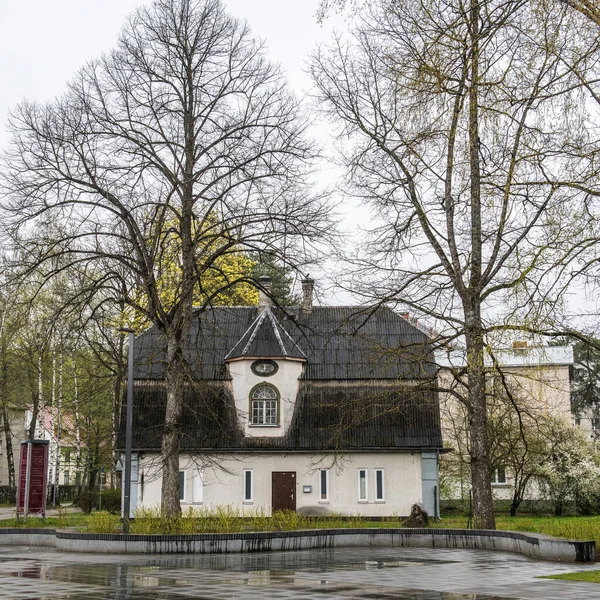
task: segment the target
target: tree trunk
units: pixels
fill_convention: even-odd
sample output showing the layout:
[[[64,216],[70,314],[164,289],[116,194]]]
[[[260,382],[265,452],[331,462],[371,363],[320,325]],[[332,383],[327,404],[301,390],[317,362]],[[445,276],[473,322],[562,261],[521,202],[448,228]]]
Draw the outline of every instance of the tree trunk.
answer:
[[[495,529],[495,525],[489,456],[489,442],[487,422],[487,400],[485,386],[484,353],[483,333],[478,305],[473,310],[468,311],[466,320],[467,324],[466,331],[468,392],[468,403],[471,449],[471,470],[473,498],[474,527],[482,529]]]
[[[510,509],[510,515],[511,517],[515,517],[517,513],[518,507],[520,506],[521,500],[513,494],[513,498],[511,502]]]
[[[75,360],[73,360],[73,373],[74,395],[74,410],[75,424],[76,446],[76,479],[75,483],[78,493],[81,485],[81,459],[82,455],[81,450],[81,428],[79,406],[78,381]]]
[[[186,378],[185,348],[188,342],[192,311],[194,285],[196,281],[196,261],[192,229],[194,206],[194,172],[196,168],[196,149],[195,108],[196,88],[193,75],[195,68],[193,56],[189,54],[184,58],[185,70],[185,90],[183,104],[184,158],[184,172],[181,184],[182,198],[181,214],[179,222],[179,231],[181,239],[181,295],[166,333],[167,347],[166,384],[167,401],[161,455],[162,465],[162,498],[161,513],[168,517],[181,513],[179,477],[179,452],[183,398],[183,390]]]
[[[482,266],[483,259],[481,182],[479,122],[479,32],[480,10],[479,0],[470,0],[470,37],[471,43],[470,64],[469,111],[469,152],[471,239],[471,264],[468,288],[463,293],[463,304],[465,316],[465,336],[467,356],[468,402],[471,443],[471,474],[472,480],[474,524],[476,528],[495,529],[489,458],[489,446],[487,422],[487,401],[485,385],[483,325],[481,315]]]
[[[185,374],[183,352],[180,336],[173,336],[167,339],[166,394],[167,398],[161,455],[162,470],[161,513],[167,517],[175,516],[181,512],[180,501],[179,470],[179,449],[181,434],[181,424],[183,397],[183,389]]]
[[[15,468],[12,441],[12,436],[8,406],[8,371],[7,348],[6,339],[4,335],[4,321],[5,315],[3,314],[0,323],[0,336],[1,340],[0,357],[1,362],[0,371],[0,406],[2,406],[3,429],[5,441],[8,476],[8,485],[12,493],[16,488]]]
[[[10,426],[9,414],[7,406],[3,405],[3,426],[6,450],[6,456],[8,472],[8,485],[11,491],[12,492],[16,490],[16,480],[15,465],[12,442],[12,434]]]
[[[33,392],[33,385],[32,388],[32,416],[28,432],[28,440],[34,440],[39,410],[43,405],[43,384],[42,361],[41,353],[38,357],[37,365],[38,393]],[[30,381],[33,376],[33,372],[30,377]]]
[[[117,449],[117,441],[120,423],[122,405],[123,383],[126,371],[126,366],[123,360],[124,336],[119,335],[118,342],[118,346],[116,372],[113,391],[112,416],[112,429],[111,433],[112,447],[111,480],[111,489],[115,488],[117,469],[116,469],[119,459],[119,452]],[[124,310],[124,306],[121,304],[121,314]]]
[[[62,377],[63,357],[62,350],[59,354],[59,378],[57,399],[56,412],[56,453],[55,462],[54,485],[53,505],[60,504],[59,486],[60,484],[59,475],[61,460],[60,462],[61,444],[61,421],[62,399],[63,392],[62,385]]]

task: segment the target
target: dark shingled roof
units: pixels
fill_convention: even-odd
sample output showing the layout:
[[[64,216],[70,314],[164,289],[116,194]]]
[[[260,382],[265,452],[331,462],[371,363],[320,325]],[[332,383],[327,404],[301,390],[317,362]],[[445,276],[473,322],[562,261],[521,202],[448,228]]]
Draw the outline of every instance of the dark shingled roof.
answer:
[[[370,310],[357,307],[314,307],[310,313],[304,313],[297,308],[287,309],[286,313],[274,310],[279,326],[278,331],[285,330],[290,337],[282,336],[285,349],[293,356],[308,359],[303,378],[310,380],[428,379],[435,378],[434,360],[426,335],[401,316],[386,307]],[[191,374],[198,380],[228,380],[225,358],[239,355],[244,349],[258,315],[258,307],[217,307],[198,313],[192,324],[186,355]],[[164,379],[165,343],[154,326],[139,336],[135,343],[135,379]],[[271,338],[276,329],[266,327],[264,318],[245,356],[260,356],[262,352],[280,352],[276,356],[282,356],[281,346]]]
[[[253,357],[266,357],[277,358],[282,357],[306,359],[306,355],[302,352],[292,338],[281,326],[274,316],[270,308],[266,308],[259,312],[258,316],[232,350],[226,355],[226,359]]]
[[[397,382],[364,382],[341,385],[328,382],[312,382],[302,381],[300,387],[296,410],[287,435],[281,438],[263,437],[245,437],[238,426],[235,405],[226,382],[201,382],[187,388],[184,398],[181,451],[325,451],[378,450],[417,451],[442,447],[437,394]],[[137,451],[160,451],[167,393],[163,382],[147,382],[136,384],[133,430],[133,448]],[[118,444],[123,449],[125,414],[122,415]]]

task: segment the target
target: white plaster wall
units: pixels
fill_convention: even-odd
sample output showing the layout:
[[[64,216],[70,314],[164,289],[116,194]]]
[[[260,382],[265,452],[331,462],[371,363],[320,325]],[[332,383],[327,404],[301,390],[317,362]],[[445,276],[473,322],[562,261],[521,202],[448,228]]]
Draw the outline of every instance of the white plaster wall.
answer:
[[[296,472],[296,486],[297,512],[308,508],[349,515],[382,516],[394,515],[407,516],[414,502],[422,502],[421,453],[359,453],[338,456],[297,454],[264,454],[241,456],[211,456],[202,467],[201,456],[194,460],[189,456],[182,455],[180,459],[181,470],[185,472],[185,496],[181,506],[185,510],[188,506],[209,507],[229,505],[241,512],[251,512],[260,509],[270,514],[272,498],[271,476],[274,471]],[[140,461],[140,471],[144,476],[141,490],[141,476],[138,485],[138,506],[156,506],[160,504],[161,479],[157,456],[147,456]],[[253,502],[243,503],[243,469],[253,469]],[[368,469],[368,498],[366,502],[358,502],[358,469]],[[329,501],[320,501],[319,472],[321,468],[329,468]],[[375,469],[384,469],[384,502],[375,501]],[[194,472],[201,468],[204,481],[202,502],[194,502]],[[303,492],[303,486],[313,486],[310,493]]]
[[[291,422],[299,386],[298,380],[302,373],[304,361],[289,359],[277,359],[278,371],[269,377],[259,376],[252,371],[251,366],[257,358],[231,361],[228,365],[232,380],[232,389],[240,424],[243,428],[245,435],[249,437],[280,437],[285,435]],[[249,396],[253,387],[260,383],[267,383],[274,386],[280,393],[280,413],[278,426],[257,426],[249,424],[249,409],[250,403]]]

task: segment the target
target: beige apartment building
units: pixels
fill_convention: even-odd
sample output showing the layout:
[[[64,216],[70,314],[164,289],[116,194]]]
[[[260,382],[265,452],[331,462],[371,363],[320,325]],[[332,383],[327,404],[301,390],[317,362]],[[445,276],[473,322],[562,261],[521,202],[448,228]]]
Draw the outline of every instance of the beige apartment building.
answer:
[[[490,419],[497,425],[497,436],[513,427],[518,427],[519,411],[524,427],[529,428],[536,427],[544,417],[553,416],[570,423],[575,422],[571,409],[571,387],[573,367],[573,348],[569,346],[531,346],[517,341],[512,348],[500,350],[487,355],[486,365],[489,370],[488,381],[488,401],[490,408]],[[444,458],[445,485],[441,484],[443,492],[449,498],[464,498],[468,492],[470,481],[468,462],[468,419],[466,407],[462,404],[459,397],[465,397],[465,382],[460,370],[465,366],[465,358],[463,350],[436,354],[436,360],[439,366],[440,407],[444,447],[453,449]],[[507,466],[498,462],[492,465],[492,481],[495,497],[499,499],[509,499],[512,495],[513,476]],[[493,461],[497,443],[492,433],[490,453]]]

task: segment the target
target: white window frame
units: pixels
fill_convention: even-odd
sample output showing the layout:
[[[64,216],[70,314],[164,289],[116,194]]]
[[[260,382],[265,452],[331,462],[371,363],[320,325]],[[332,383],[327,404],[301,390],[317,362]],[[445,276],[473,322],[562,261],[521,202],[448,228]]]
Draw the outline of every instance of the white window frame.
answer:
[[[254,504],[254,469],[243,469],[243,504]],[[246,485],[248,476],[250,479],[250,497],[247,496],[247,485]]]
[[[273,384],[262,382],[253,387],[249,396],[249,425],[255,427],[278,427],[280,422],[280,394],[278,389]],[[255,397],[262,387],[274,394],[267,397]],[[270,422],[267,422],[267,412],[268,410],[274,412],[274,421],[272,416]],[[270,408],[267,409],[267,402]]]
[[[319,495],[319,502],[324,503],[329,503],[329,469],[319,469],[319,481],[318,485]],[[323,473],[326,476],[324,481],[325,485],[325,494],[323,498]]]
[[[252,399],[252,419],[251,423],[253,426],[272,427],[276,427],[278,423],[279,404],[277,400]],[[274,411],[275,415],[274,422],[267,422],[267,403],[269,403],[269,409]],[[256,415],[258,418],[254,419]]]
[[[501,469],[496,468],[497,469],[492,469],[492,480],[491,482],[492,486],[504,486],[508,485],[508,480],[506,472],[506,467],[502,467]],[[504,480],[503,482],[499,481],[499,471],[501,470],[504,472]]]
[[[368,503],[368,469],[364,468],[359,468],[357,472],[357,483],[358,503]],[[365,493],[363,498],[361,495],[361,473],[364,473],[364,489]]]
[[[180,502],[184,502],[185,504],[186,494],[186,470],[179,470],[178,475],[178,476],[180,480],[180,485],[179,496]],[[181,479],[180,474],[184,474],[182,478]]]
[[[192,500],[194,504],[203,504],[204,500],[204,474],[203,469],[194,469],[193,472],[192,493],[193,497]]]
[[[375,479],[374,483],[375,489],[375,502],[384,503],[385,501],[385,469],[381,468],[377,468],[379,469],[375,469],[374,474]],[[378,491],[377,478],[379,473],[381,473],[381,497],[378,496]]]

